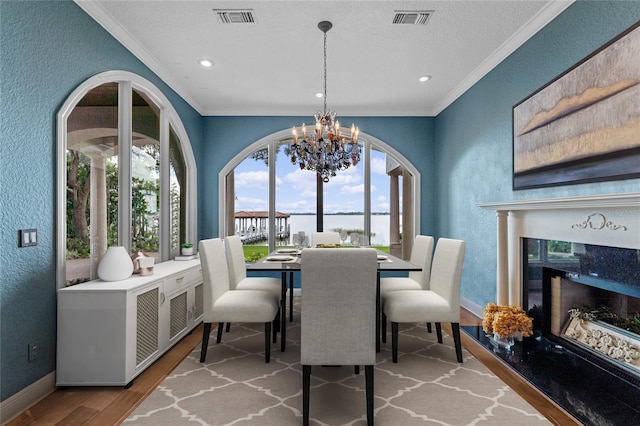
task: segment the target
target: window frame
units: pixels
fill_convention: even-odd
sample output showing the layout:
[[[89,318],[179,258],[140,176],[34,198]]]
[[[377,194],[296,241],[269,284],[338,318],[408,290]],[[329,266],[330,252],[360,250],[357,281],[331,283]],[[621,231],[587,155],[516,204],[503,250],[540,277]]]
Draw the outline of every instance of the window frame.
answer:
[[[280,141],[291,138],[291,129],[285,129],[266,136],[249,145],[235,155],[220,171],[218,175],[218,234],[222,236],[227,235],[227,210],[226,201],[227,197],[226,176],[251,154],[258,150],[268,148],[269,189],[268,194],[269,216],[268,220],[269,234],[269,253],[275,249],[276,174],[275,159],[276,146]],[[413,184],[411,190],[413,205],[412,230],[411,241],[419,234],[420,226],[420,186],[421,178],[420,173],[414,165],[395,149],[383,141],[361,131],[359,139],[362,144],[364,177],[364,224],[366,233],[370,235],[371,215],[371,182],[370,153],[372,148],[390,155],[413,176]]]
[[[197,241],[197,171],[195,159],[188,135],[178,114],[166,96],[152,83],[137,74],[120,70],[113,70],[98,74],[84,81],[69,95],[59,110],[57,116],[57,155],[56,246],[56,270],[57,288],[66,287],[66,181],[67,121],[70,115],[82,98],[91,90],[106,83],[118,83],[118,161],[122,164],[128,164],[128,167],[119,167],[119,200],[129,200],[128,204],[119,202],[118,209],[118,244],[124,246],[129,253],[131,246],[131,188],[132,110],[131,99],[133,90],[144,92],[159,108],[161,164],[160,179],[161,196],[160,217],[170,217],[170,201],[168,195],[170,188],[169,159],[168,155],[170,128],[172,128],[180,142],[186,167],[186,192],[185,233],[190,241]],[[161,261],[169,260],[170,220],[161,223],[159,252]],[[162,196],[166,190],[168,196]]]

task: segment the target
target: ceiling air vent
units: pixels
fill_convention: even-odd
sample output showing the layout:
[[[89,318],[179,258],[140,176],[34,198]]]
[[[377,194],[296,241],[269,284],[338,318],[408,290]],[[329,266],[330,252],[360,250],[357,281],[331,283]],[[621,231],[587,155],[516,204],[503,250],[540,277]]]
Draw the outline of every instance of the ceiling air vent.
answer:
[[[214,13],[216,13],[221,24],[226,24],[252,23],[256,23],[255,22],[254,10],[250,9],[229,10],[213,9]]]
[[[426,25],[429,19],[434,11],[395,11],[395,13],[392,24],[401,24],[422,25]]]

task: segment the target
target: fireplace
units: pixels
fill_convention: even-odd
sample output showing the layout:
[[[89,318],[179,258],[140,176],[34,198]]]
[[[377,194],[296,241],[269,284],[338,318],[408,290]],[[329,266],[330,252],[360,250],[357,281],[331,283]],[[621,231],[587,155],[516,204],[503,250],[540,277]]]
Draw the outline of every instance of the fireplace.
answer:
[[[596,321],[580,322],[585,312],[596,307],[626,318],[640,311],[640,193],[594,196],[484,204],[479,207],[495,210],[497,217],[497,303],[519,305],[528,310],[533,317],[537,335],[516,346],[515,353],[497,355],[582,423],[599,425],[636,424],[640,415],[637,403],[640,398],[640,359],[632,365],[625,363],[619,352],[604,346],[619,343],[617,339],[627,340],[622,345],[636,344],[637,336]],[[484,337],[481,330],[471,330],[472,336],[482,342]],[[603,348],[622,359],[614,359],[598,351]],[[570,317],[569,310],[582,305],[580,313],[572,312],[577,319]],[[609,337],[599,341],[593,338],[609,333]],[[586,341],[578,336],[591,333]]]
[[[523,307],[535,316],[535,328],[541,336],[579,354],[619,378],[636,386],[640,385],[640,250],[528,238],[523,241],[524,258],[523,293]]]

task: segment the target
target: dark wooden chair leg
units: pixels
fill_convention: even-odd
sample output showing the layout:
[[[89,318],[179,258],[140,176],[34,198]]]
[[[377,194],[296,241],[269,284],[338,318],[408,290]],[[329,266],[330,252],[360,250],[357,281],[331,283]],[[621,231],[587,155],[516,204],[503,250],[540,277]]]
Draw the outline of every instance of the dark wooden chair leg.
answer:
[[[365,368],[366,395],[367,419],[367,426],[373,426],[374,422],[374,365],[366,365]]]
[[[303,365],[303,426],[309,426],[309,413],[310,387],[311,365]]]
[[[230,330],[230,322],[226,323],[226,332],[228,333]]]
[[[221,342],[222,334],[224,326],[224,322],[223,324],[222,322],[218,324],[217,335],[216,343],[220,343]]]
[[[451,323],[453,337],[454,339],[454,345],[456,350],[456,354],[457,360],[459,363],[463,363],[462,348],[460,334],[459,323]]]
[[[293,297],[294,289],[294,276],[293,272],[289,272],[289,293],[290,291],[289,298],[290,298],[289,303],[290,303],[289,308],[289,318],[290,322],[293,322],[293,305],[294,295]]]
[[[265,362],[268,363],[270,362],[271,342],[271,335],[272,325],[271,321],[269,321],[265,323]]]
[[[442,332],[441,323],[437,322],[435,324],[436,328],[437,338],[438,343],[443,343]]]
[[[277,332],[279,328],[279,316],[275,316],[277,317],[273,320],[272,329],[273,333],[272,334],[272,341],[274,344],[277,343]]]
[[[200,363],[204,363],[206,359],[209,337],[211,330],[211,323],[204,323],[203,334],[201,350]]]
[[[397,363],[398,361],[398,323],[396,322],[391,322],[392,330],[392,359],[393,363]]]
[[[360,373],[360,367],[359,365],[355,365],[354,368],[354,373],[355,375],[359,375]]]
[[[428,333],[432,333],[432,325],[429,321],[428,323],[426,323]]]
[[[386,316],[383,311],[382,316],[381,323],[381,327],[382,343],[386,343],[387,327],[387,316]]]

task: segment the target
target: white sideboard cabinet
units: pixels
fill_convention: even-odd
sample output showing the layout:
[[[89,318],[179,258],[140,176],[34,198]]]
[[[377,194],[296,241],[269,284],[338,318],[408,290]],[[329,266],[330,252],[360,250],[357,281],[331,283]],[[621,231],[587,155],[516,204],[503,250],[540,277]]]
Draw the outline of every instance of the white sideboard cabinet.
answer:
[[[58,311],[57,320],[57,359],[56,382],[57,386],[129,386],[133,379],[191,330],[203,319],[203,288],[200,260],[170,261],[154,265],[154,274],[149,276],[134,275],[128,279],[115,282],[93,281],[57,290]]]

